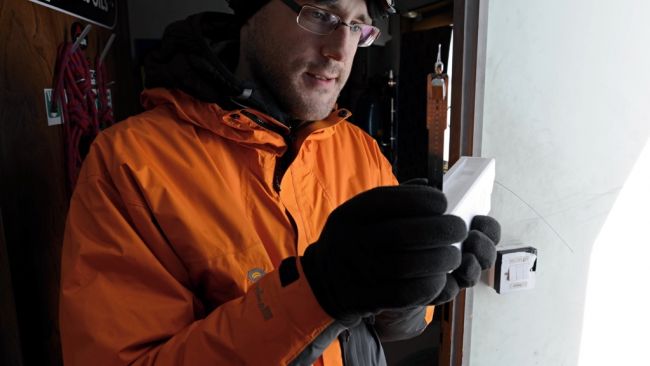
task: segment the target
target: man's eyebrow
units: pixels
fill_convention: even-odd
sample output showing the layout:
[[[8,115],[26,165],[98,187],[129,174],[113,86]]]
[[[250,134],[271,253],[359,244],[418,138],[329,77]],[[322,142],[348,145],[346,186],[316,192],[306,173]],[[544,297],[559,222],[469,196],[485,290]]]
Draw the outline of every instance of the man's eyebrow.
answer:
[[[325,7],[334,11],[341,10],[337,0],[313,0],[313,4],[320,6]],[[366,24],[372,24],[372,20],[369,16],[365,14],[360,14],[362,15],[357,16],[357,18]]]

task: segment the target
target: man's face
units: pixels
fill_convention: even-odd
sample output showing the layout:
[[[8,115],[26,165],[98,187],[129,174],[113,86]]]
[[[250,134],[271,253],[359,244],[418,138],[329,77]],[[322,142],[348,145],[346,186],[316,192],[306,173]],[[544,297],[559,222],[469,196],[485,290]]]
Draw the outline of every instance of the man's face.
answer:
[[[331,111],[339,95],[349,76],[358,42],[358,36],[353,35],[348,27],[341,26],[328,35],[317,35],[301,28],[296,22],[297,14],[280,0],[272,0],[255,14],[241,30],[241,52],[237,73],[240,77],[249,78],[276,98],[281,108],[295,118],[303,120],[315,120],[325,118]],[[369,23],[370,19],[365,0],[323,0],[309,2],[340,16],[345,23]],[[301,0],[299,4],[304,5],[307,1]]]

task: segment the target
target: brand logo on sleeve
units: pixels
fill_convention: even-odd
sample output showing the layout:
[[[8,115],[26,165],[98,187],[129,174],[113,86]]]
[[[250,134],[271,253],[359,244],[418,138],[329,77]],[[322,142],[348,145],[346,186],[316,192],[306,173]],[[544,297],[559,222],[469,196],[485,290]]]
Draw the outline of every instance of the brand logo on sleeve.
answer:
[[[257,298],[257,304],[260,311],[264,320],[268,320],[274,317],[270,307],[264,302],[264,290],[257,285],[255,287],[255,294]]]
[[[247,277],[250,282],[254,283],[256,282],[266,274],[266,272],[261,268],[254,268],[250,270],[249,270],[247,274]]]

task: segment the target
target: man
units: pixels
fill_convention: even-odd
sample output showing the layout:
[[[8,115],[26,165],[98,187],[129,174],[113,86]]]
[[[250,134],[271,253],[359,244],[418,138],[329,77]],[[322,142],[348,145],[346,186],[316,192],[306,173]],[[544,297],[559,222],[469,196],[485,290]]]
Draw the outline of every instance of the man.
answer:
[[[346,121],[350,113],[334,105],[349,74],[356,48],[371,44],[378,33],[370,18],[390,10],[384,0],[328,0],[311,3],[283,0],[231,2],[235,15],[204,13],[168,27],[161,48],[147,62],[147,86],[142,99],[147,111],[101,133],[94,143],[85,162],[71,202],[63,249],[60,319],[64,360],[67,365],[385,365],[380,341],[404,339],[419,334],[431,318],[433,305],[451,300],[460,288],[475,285],[481,270],[493,264],[499,232],[496,221],[483,217],[475,220],[479,230],[468,231],[458,217],[443,215],[447,204],[441,192],[423,185],[398,185],[373,139]],[[464,254],[451,244],[464,240]]]

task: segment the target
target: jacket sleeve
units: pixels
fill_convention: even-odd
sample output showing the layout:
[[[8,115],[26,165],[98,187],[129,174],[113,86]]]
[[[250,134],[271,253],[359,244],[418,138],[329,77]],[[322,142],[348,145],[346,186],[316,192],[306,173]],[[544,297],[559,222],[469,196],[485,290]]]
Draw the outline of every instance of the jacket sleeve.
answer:
[[[410,309],[396,310],[387,310],[375,316],[375,329],[382,342],[390,342],[408,339],[418,336],[424,331],[431,320],[433,311],[433,305],[426,307],[418,307]]]
[[[155,224],[139,222],[145,220],[144,209],[120,194],[108,176],[102,174],[102,162],[97,153],[90,153],[70,204],[63,247],[59,315],[64,362],[66,366],[87,365],[287,365],[333,321],[319,306],[299,268],[299,279],[283,288],[277,270],[266,274],[241,296],[219,306],[207,314],[203,314],[203,306],[193,291],[182,266],[170,248],[165,249],[164,237],[157,238],[142,230],[155,230]]]

